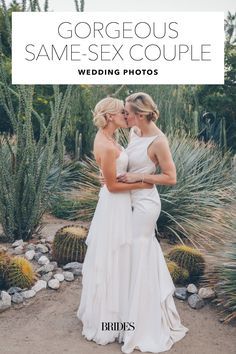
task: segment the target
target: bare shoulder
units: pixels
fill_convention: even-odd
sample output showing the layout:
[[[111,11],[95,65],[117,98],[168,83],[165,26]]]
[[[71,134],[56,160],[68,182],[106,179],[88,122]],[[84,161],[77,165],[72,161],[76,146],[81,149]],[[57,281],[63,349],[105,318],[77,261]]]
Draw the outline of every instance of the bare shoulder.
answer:
[[[100,137],[96,136],[94,141],[93,152],[95,158],[97,162],[100,165],[102,159],[109,157],[111,158],[115,157],[116,151],[115,147],[113,147],[113,145],[105,139],[101,139]]]
[[[167,146],[169,145],[167,136],[162,132],[160,130],[160,132],[157,136],[155,140],[153,141],[153,145],[156,146],[160,147],[161,146]]]

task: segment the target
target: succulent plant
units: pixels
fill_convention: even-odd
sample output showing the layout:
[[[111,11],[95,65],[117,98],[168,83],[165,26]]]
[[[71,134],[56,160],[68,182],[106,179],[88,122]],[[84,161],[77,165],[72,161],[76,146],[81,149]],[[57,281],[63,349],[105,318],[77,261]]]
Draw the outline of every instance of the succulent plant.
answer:
[[[203,275],[205,267],[205,262],[204,258],[200,252],[196,249],[185,245],[176,245],[168,254],[168,258],[172,261],[176,262],[181,268],[184,268],[188,270],[190,277],[193,276],[199,276]]]
[[[231,242],[227,247],[223,254],[220,253],[218,259],[217,258],[218,263],[215,268],[213,272],[208,273],[205,280],[210,286],[214,286],[215,291],[216,289],[217,297],[213,301],[217,306],[220,310],[220,314],[222,317],[222,322],[229,323],[236,320],[236,242]]]
[[[29,288],[34,284],[37,279],[37,275],[34,271],[30,262],[24,258],[19,256],[15,256],[17,257],[12,257],[9,262],[5,273],[5,280],[7,287],[16,286],[16,287],[25,288]]]
[[[168,261],[167,264],[168,269],[171,275],[172,279],[174,283],[177,283],[181,275],[181,269],[176,262],[170,261]]]
[[[88,229],[83,226],[73,225],[68,225],[58,230],[54,238],[52,246],[52,255],[55,260],[60,264],[65,264],[71,262],[77,261],[78,262],[83,263],[87,248],[85,241],[87,236]]]
[[[172,279],[174,283],[181,283],[187,281],[189,277],[189,273],[187,269],[183,268],[180,267],[176,262],[172,261],[167,261],[167,266],[172,278]]]
[[[4,289],[5,287],[5,273],[7,269],[8,264],[10,260],[10,258],[7,254],[7,253],[0,251],[0,289]]]

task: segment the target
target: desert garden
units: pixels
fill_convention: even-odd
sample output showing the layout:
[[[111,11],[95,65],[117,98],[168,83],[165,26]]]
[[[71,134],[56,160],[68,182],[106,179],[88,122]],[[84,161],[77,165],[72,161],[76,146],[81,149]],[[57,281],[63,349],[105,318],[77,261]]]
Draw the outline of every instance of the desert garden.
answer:
[[[96,130],[92,122],[92,110],[97,101],[108,95],[123,99],[129,94],[138,90],[150,93],[155,100],[161,113],[157,124],[167,134],[177,171],[178,183],[174,186],[157,186],[162,200],[162,211],[157,224],[157,239],[163,250],[170,273],[176,286],[175,296],[178,309],[183,320],[190,329],[191,335],[173,349],[173,353],[234,353],[235,348],[236,290],[236,103],[235,95],[236,47],[235,35],[236,15],[229,13],[225,23],[225,84],[204,86],[170,85],[161,86],[103,85],[49,86],[11,85],[11,11],[48,11],[48,1],[42,9],[37,1],[13,1],[9,7],[1,0],[0,14],[0,249],[0,338],[4,344],[2,353],[43,353],[47,347],[48,353],[56,353],[59,346],[63,353],[77,353],[104,352],[120,352],[118,344],[114,343],[104,348],[85,341],[81,335],[81,328],[74,314],[79,304],[83,262],[86,252],[85,241],[98,198],[100,186],[98,169],[91,150]],[[128,130],[120,130],[118,138],[123,146],[127,145]],[[84,2],[75,1],[75,10],[83,11]],[[22,345],[20,349],[16,343],[21,340]]]

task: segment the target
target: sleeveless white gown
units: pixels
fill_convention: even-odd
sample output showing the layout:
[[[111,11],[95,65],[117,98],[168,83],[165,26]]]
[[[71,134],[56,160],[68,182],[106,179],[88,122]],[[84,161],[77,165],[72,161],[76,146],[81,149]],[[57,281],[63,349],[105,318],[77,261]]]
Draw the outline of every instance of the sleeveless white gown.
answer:
[[[82,270],[82,290],[79,308],[77,311],[77,317],[82,321],[83,325],[82,335],[87,339],[103,345],[118,340],[121,344],[122,334],[123,331],[113,330],[102,331],[102,322],[125,322],[128,311],[128,296],[130,280],[130,267],[131,253],[132,231],[132,213],[130,193],[129,191],[114,193],[109,192],[105,184],[100,190],[99,198],[86,241],[87,249]],[[128,161],[128,157],[124,149],[116,160],[117,175],[127,172]]]
[[[121,348],[123,353],[130,353],[136,348],[143,352],[150,352],[157,353],[169,350],[173,344],[184,337],[189,329],[182,325],[174,302],[173,295],[175,288],[159,243],[155,237],[155,226],[161,210],[161,201],[156,186],[151,189],[135,190],[131,190],[131,201],[133,209],[132,218],[132,228],[133,232],[132,241],[131,266],[131,278],[129,296],[129,309],[127,315],[127,321],[134,322],[135,331],[125,331],[123,339],[124,343]],[[131,129],[130,143],[126,149],[129,158],[128,171],[135,173],[143,173],[150,174],[155,173],[156,167],[147,154],[147,150],[149,146],[159,135],[148,137],[140,137]]]

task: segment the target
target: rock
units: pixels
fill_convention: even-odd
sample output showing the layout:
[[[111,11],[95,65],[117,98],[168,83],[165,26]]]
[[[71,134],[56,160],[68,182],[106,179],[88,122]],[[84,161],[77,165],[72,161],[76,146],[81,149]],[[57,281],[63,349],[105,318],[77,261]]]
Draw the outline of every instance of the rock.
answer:
[[[176,288],[174,293],[175,297],[182,300],[186,300],[187,298],[187,288],[185,287],[178,287],[180,288]]]
[[[7,292],[8,292],[9,295],[13,295],[13,294],[21,292],[23,290],[19,287],[10,287]]]
[[[23,246],[24,244],[24,243],[23,239],[19,239],[21,240],[17,240],[13,243],[12,244],[13,249],[14,248],[19,246]]]
[[[78,269],[73,269],[72,272],[74,275],[75,276],[81,276],[82,274],[82,269],[76,268]]]
[[[36,250],[37,251],[38,251],[42,253],[48,253],[49,250],[48,249],[44,244],[37,244],[35,248]]]
[[[17,292],[13,294],[11,298],[12,302],[18,304],[23,302],[24,301],[24,297],[23,297],[22,293],[19,293]]]
[[[60,282],[64,281],[64,279],[65,279],[63,274],[59,273],[55,273],[57,274],[54,274],[54,278],[56,279]]]
[[[216,297],[215,291],[211,288],[209,287],[203,287],[199,289],[198,294],[202,299],[212,299]]]
[[[196,284],[189,284],[187,287],[187,291],[192,294],[194,294],[198,292],[198,290],[196,286],[194,285]]]
[[[39,252],[35,252],[35,254],[34,258],[37,262],[43,254],[44,253]]]
[[[47,285],[47,282],[44,280],[40,280],[42,279],[38,280],[32,288],[32,290],[33,290],[37,293],[39,291],[43,289],[46,289]]]
[[[53,274],[52,272],[48,272],[48,273],[43,274],[40,280],[43,280],[47,282],[52,278]]]
[[[26,245],[26,249],[29,250],[35,250],[35,245],[32,243],[28,243],[30,244]]]
[[[14,254],[16,255],[20,255],[24,253],[24,247],[21,245],[14,248]]]
[[[36,293],[35,291],[31,289],[32,290],[27,290],[22,292],[21,294],[23,295],[24,299],[28,299],[33,297],[37,294]]]
[[[49,262],[54,265],[54,269],[56,269],[58,267],[58,263],[55,261],[54,261]]]
[[[46,243],[46,239],[45,238],[41,238],[43,239],[40,239],[40,243],[45,244]]]
[[[73,281],[74,280],[74,276],[72,272],[66,271],[65,271],[61,274],[63,274],[66,281]]]
[[[83,264],[78,262],[71,262],[69,263],[68,263],[65,265],[63,267],[64,270],[73,269],[82,269]]]
[[[42,265],[46,265],[46,264],[50,263],[49,259],[45,256],[43,254],[38,260],[38,264]]]
[[[63,269],[59,267],[58,267],[54,269],[57,273],[63,273]]]
[[[30,261],[31,260],[33,259],[35,255],[35,251],[33,250],[28,250],[25,254],[26,259]]]
[[[60,286],[60,284],[59,280],[54,278],[55,279],[52,279],[48,281],[48,285],[51,289],[55,289],[55,290],[59,288]]]
[[[204,305],[204,300],[197,294],[193,294],[188,297],[188,303],[191,308],[195,309],[199,309],[203,307]]]
[[[46,264],[38,269],[37,272],[40,274],[44,274],[50,272],[54,270],[54,265],[50,263]]]
[[[11,307],[11,296],[5,291],[1,291],[0,298],[0,312],[2,312],[6,310]]]

